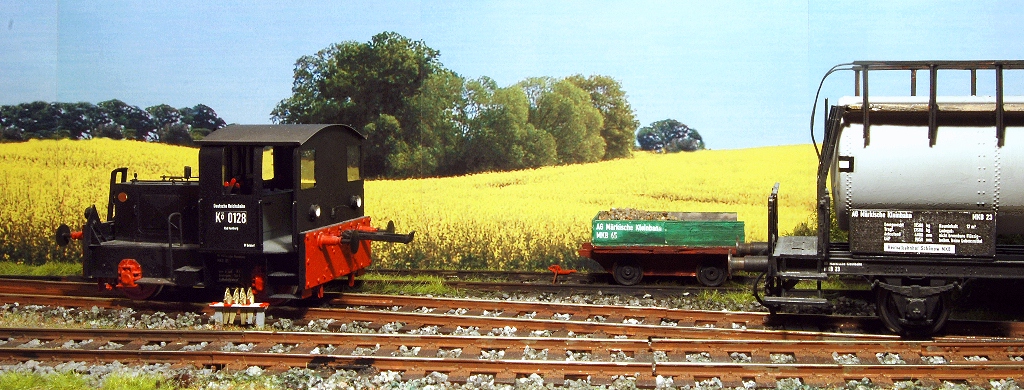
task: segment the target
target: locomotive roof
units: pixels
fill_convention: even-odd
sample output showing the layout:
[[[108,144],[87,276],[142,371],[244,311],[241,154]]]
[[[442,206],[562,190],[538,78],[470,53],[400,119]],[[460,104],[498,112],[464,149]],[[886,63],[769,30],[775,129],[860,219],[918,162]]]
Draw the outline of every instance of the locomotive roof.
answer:
[[[212,132],[203,139],[196,142],[202,145],[299,145],[306,143],[312,137],[319,132],[327,129],[334,128],[350,132],[360,138],[365,139],[365,135],[346,125],[330,124],[286,124],[282,125],[231,125]]]

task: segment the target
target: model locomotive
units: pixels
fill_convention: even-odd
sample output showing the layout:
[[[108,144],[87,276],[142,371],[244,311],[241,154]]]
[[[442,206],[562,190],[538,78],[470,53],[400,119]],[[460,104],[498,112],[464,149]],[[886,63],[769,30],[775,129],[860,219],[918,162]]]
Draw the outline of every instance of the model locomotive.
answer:
[[[891,331],[909,335],[928,335],[941,329],[950,315],[952,292],[977,279],[1024,279],[1024,247],[1004,243],[996,238],[1024,233],[1024,177],[1017,175],[1024,167],[1024,114],[1024,98],[1004,96],[1003,71],[1024,69],[1024,61],[897,61],[893,62],[856,62],[832,68],[855,71],[855,96],[843,98],[828,113],[817,173],[817,236],[778,237],[776,202],[777,184],[769,200],[769,263],[755,294],[769,309],[792,304],[817,305],[826,303],[821,294],[821,282],[810,292],[790,289],[799,280],[821,281],[832,275],[851,275],[867,277],[875,291],[878,315]],[[880,71],[910,73],[910,96],[890,97],[869,96],[868,75]],[[970,74],[970,96],[937,96],[938,72]],[[994,97],[977,96],[977,71],[994,72]],[[849,232],[849,242],[830,242],[832,212],[840,229]],[[929,96],[915,97],[918,71],[929,74]],[[827,185],[830,176],[832,197]]]
[[[396,234],[392,223],[384,231],[371,227],[369,216],[364,216],[361,144],[366,137],[347,125],[232,125],[216,131],[199,142],[199,176],[195,179],[187,166],[182,176],[165,176],[158,180],[127,179],[128,168],[112,170],[106,220],[102,222],[95,205],[86,209],[84,227],[75,233],[66,224],[57,229],[57,243],[65,245],[72,239],[83,240],[83,274],[137,299],[146,299],[166,287],[250,287],[260,299],[291,299],[322,295],[325,283],[347,277],[350,283],[370,264],[370,241],[409,243],[414,234]]]

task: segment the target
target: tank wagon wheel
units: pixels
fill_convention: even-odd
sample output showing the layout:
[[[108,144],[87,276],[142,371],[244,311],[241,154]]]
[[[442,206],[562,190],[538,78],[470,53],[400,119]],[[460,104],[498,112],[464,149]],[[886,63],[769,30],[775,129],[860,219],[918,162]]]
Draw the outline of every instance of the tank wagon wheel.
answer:
[[[758,303],[767,308],[772,315],[776,314],[779,307],[776,305],[772,305],[767,303],[762,299],[762,295],[777,295],[779,292],[777,287],[773,287],[769,280],[776,278],[768,278],[768,272],[763,272],[758,275],[753,284],[752,287],[753,296]]]
[[[940,294],[937,310],[929,319],[932,323],[909,323],[903,319],[896,301],[896,294],[883,288],[876,288],[876,301],[878,316],[889,330],[900,335],[915,338],[927,337],[936,333],[944,326],[950,316],[951,308],[950,296],[946,293]]]
[[[787,279],[781,282],[781,286],[783,290],[791,290],[795,288],[798,284],[801,281],[797,279]]]
[[[622,260],[615,263],[613,270],[613,277],[616,282],[622,285],[631,286],[639,283],[643,276],[643,272],[642,269],[638,263],[632,260]]]
[[[726,273],[722,268],[711,265],[701,265],[697,271],[697,279],[702,285],[710,287],[717,287],[723,284],[727,278]]]

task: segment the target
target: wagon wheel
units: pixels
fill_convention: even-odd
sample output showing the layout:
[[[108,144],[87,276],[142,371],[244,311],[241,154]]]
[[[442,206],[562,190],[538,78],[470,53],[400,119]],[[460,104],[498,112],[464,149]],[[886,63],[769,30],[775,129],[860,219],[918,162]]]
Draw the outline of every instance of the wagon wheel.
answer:
[[[697,275],[698,281],[703,285],[710,287],[716,287],[723,284],[727,277],[726,272],[722,268],[711,265],[702,265],[698,268]]]
[[[613,278],[618,284],[629,286],[637,284],[643,278],[643,271],[639,264],[632,260],[625,260],[621,261],[617,261],[614,266],[613,271]]]
[[[936,311],[925,321],[917,321],[911,322],[904,319],[896,302],[896,294],[883,288],[876,288],[876,302],[878,314],[884,325],[892,332],[905,336],[916,338],[929,336],[938,332],[945,324],[949,317],[951,309],[950,294],[946,293],[940,293]]]
[[[797,279],[786,279],[780,283],[783,290],[791,290],[795,288],[798,284],[801,281]]]

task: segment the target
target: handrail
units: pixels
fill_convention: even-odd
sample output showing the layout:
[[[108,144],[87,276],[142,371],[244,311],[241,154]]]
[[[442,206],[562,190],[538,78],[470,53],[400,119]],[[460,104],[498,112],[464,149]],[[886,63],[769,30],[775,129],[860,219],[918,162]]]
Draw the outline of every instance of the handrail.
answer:
[[[169,214],[167,219],[168,223],[168,248],[172,248],[174,240],[173,233],[174,228],[177,228],[178,232],[178,241],[177,243],[180,247],[183,243],[183,232],[182,215],[179,211]],[[176,216],[178,222],[176,225],[173,220]]]
[[[776,182],[773,187],[770,195],[768,198],[768,244],[769,256],[771,256],[775,249],[775,245],[779,235],[778,230],[778,193],[780,184]]]
[[[852,62],[855,68],[860,67],[869,67],[876,70],[927,70],[934,66],[938,69],[961,70],[968,70],[995,69],[1000,66],[1004,69],[1024,69],[1024,60],[924,60],[922,61],[856,61]]]
[[[937,99],[937,84],[938,70],[969,70],[971,74],[971,93],[973,97],[977,92],[977,70],[995,70],[995,107],[994,114],[997,140],[1000,147],[1004,145],[1005,136],[1003,70],[1024,70],[1024,60],[995,60],[969,61],[949,60],[947,61],[856,61],[851,64],[855,74],[855,95],[862,97],[862,107],[864,142],[866,147],[870,141],[870,114],[868,76],[870,70],[907,70],[911,72],[911,96],[916,96],[916,70],[928,70],[930,76],[928,110],[929,129],[928,133],[930,146],[934,146],[937,138],[938,117],[939,113]]]
[[[825,130],[825,136],[823,140],[821,157],[819,161],[817,173],[817,216],[818,226],[817,230],[818,242],[818,255],[824,255],[829,252],[831,221],[831,205],[827,185],[827,177],[833,164],[842,130],[842,119],[846,112],[846,108],[841,106],[833,106],[828,114]]]
[[[120,167],[111,171],[110,176],[110,186],[111,190],[116,182],[118,172],[121,174],[121,178],[120,182],[125,182],[126,180],[128,168],[126,167]],[[114,214],[114,193],[109,193],[108,198],[107,221],[112,221]]]

